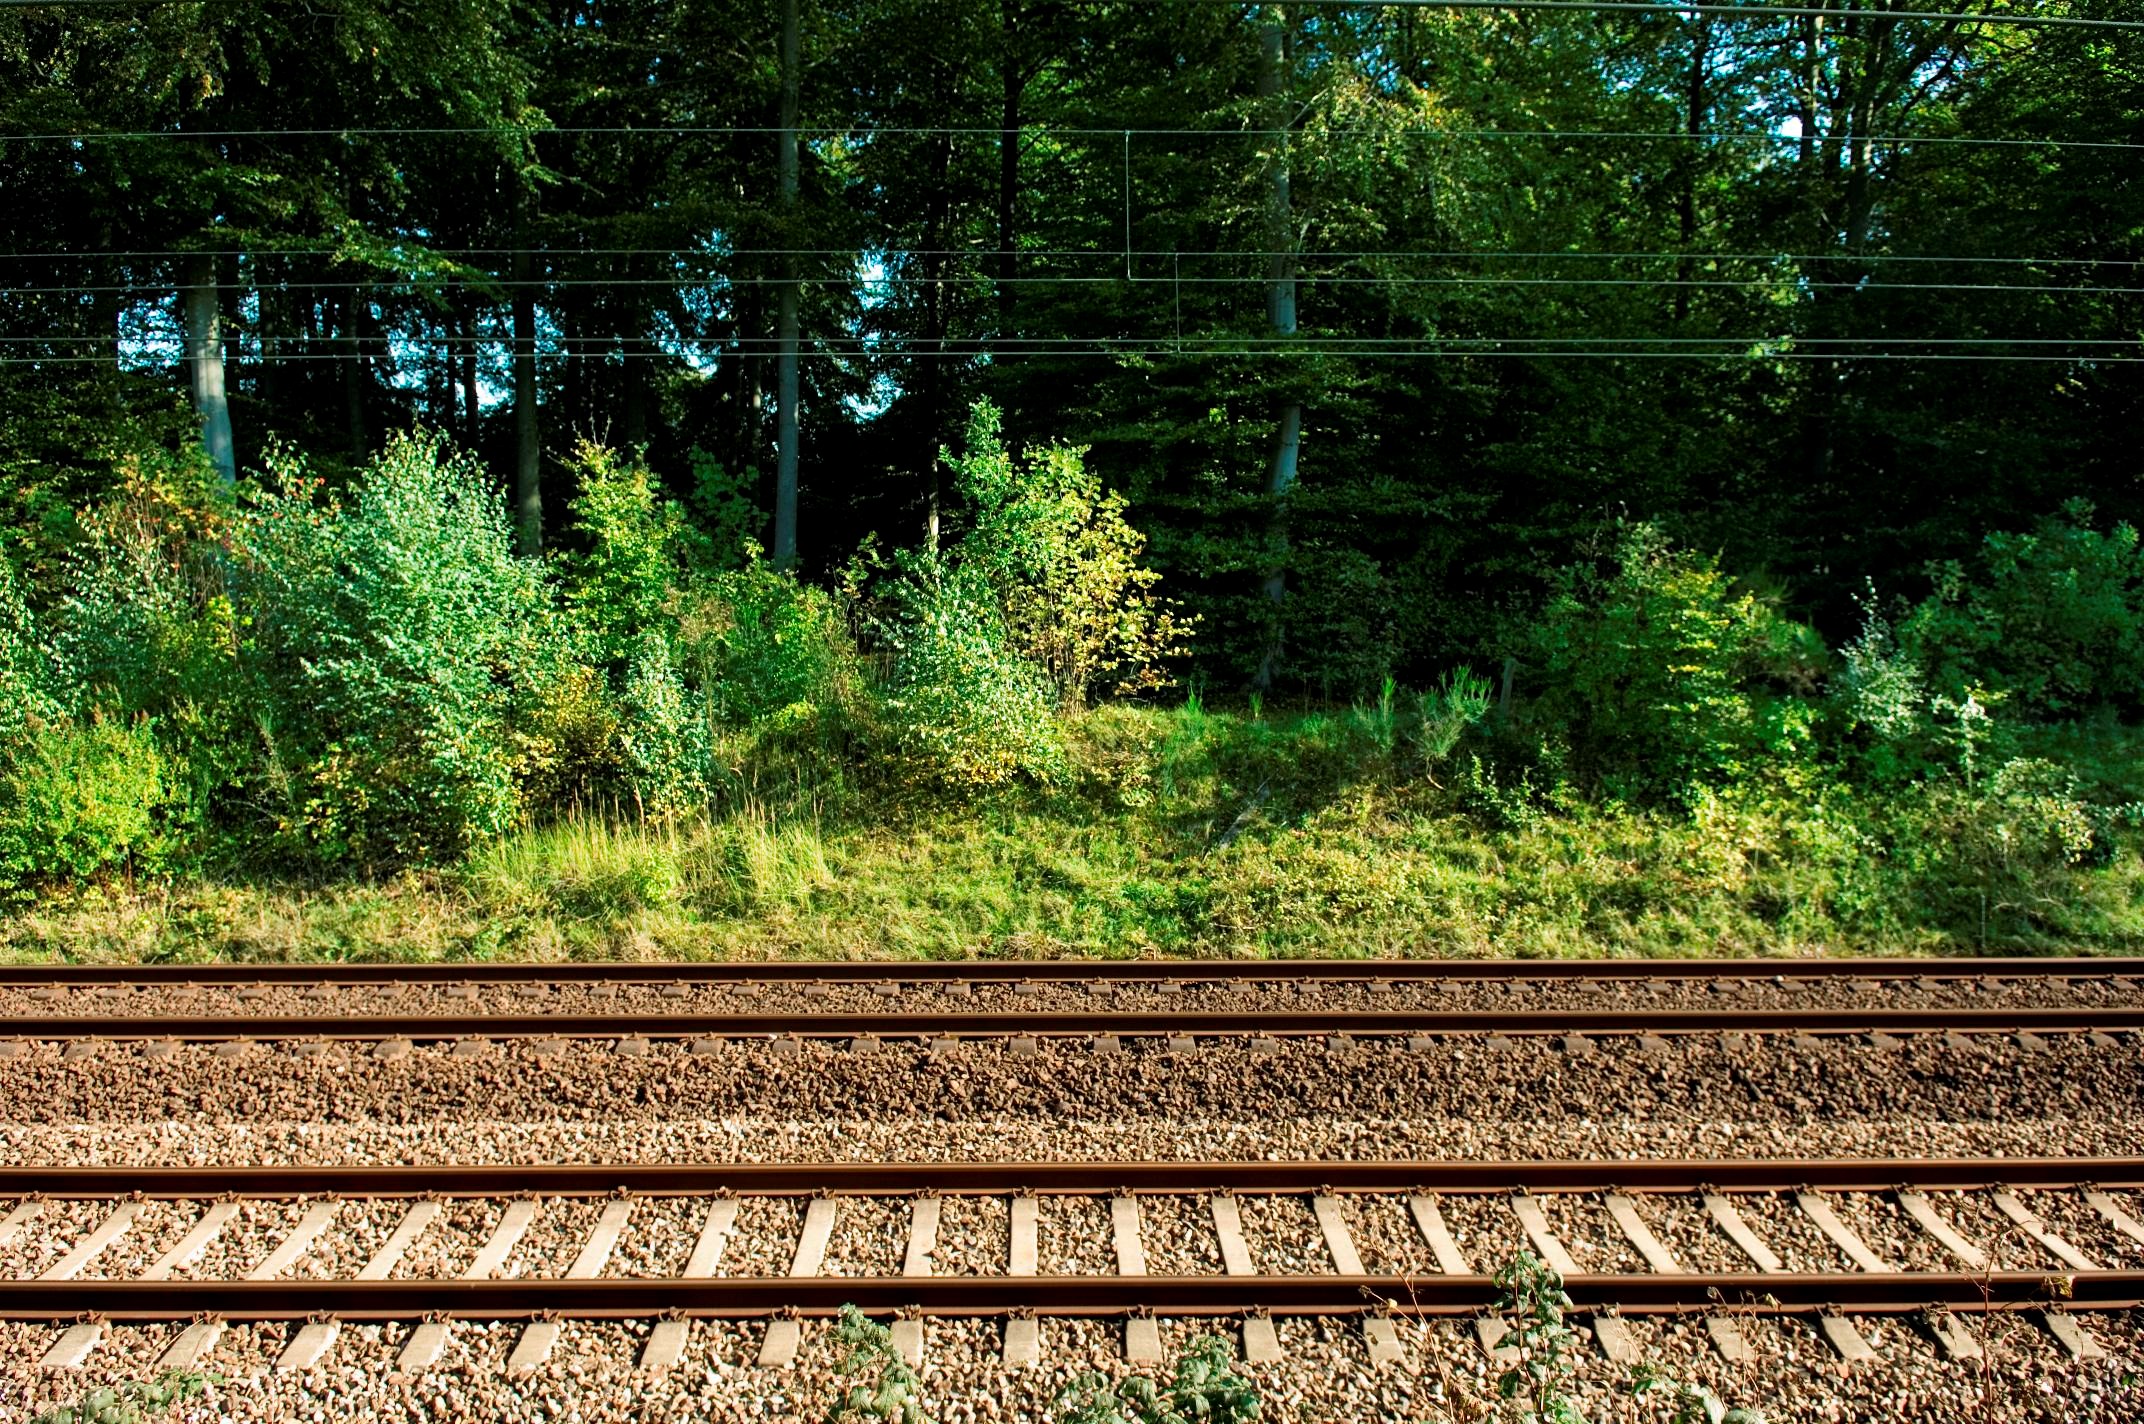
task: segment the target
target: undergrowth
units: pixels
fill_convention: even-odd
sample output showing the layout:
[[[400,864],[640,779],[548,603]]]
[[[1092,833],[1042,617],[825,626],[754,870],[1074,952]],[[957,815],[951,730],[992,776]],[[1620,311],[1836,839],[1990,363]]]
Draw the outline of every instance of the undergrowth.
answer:
[[[14,960],[573,958],[1396,955],[1521,956],[2114,951],[2144,946],[2144,882],[2134,825],[2093,808],[2135,799],[2140,738],[2113,727],[2075,733],[2061,750],[2074,775],[2019,757],[2004,776],[1888,794],[1821,781],[1708,795],[1689,811],[1586,801],[1536,777],[1424,764],[1403,717],[1385,706],[1279,715],[1215,710],[1194,700],[1175,710],[1105,706],[1068,723],[1076,781],[976,798],[799,775],[707,814],[655,822],[621,811],[580,811],[481,845],[459,868],[281,879],[237,870],[53,891],[0,920],[0,953]]]

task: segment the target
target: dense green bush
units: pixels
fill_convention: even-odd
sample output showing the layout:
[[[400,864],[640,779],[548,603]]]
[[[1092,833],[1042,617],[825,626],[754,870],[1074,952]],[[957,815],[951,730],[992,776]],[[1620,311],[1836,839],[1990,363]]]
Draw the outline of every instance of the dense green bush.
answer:
[[[1171,602],[1155,594],[1161,576],[1141,564],[1146,540],[1126,519],[1126,502],[1086,467],[1083,449],[1052,443],[1015,457],[1002,440],[1000,412],[986,400],[971,408],[963,453],[942,452],[970,509],[972,527],[952,552],[951,563],[980,576],[994,596],[1006,645],[1042,672],[1061,706],[1075,710],[1104,688],[1121,695],[1164,686],[1168,661],[1184,652],[1191,631]]]
[[[668,641],[657,630],[649,630],[640,637],[628,666],[622,697],[619,737],[626,776],[635,809],[642,818],[660,823],[675,820],[705,806],[710,754],[707,722],[671,664]]]
[[[57,671],[53,656],[8,560],[0,557],[0,755],[19,742],[36,722],[53,720],[61,714],[61,689],[65,680]]]
[[[858,708],[864,677],[857,653],[829,596],[766,564],[753,548],[742,566],[698,579],[689,591],[682,631],[684,658],[720,722],[746,729],[777,719],[790,726],[830,722]]]
[[[148,453],[128,456],[115,490],[102,504],[79,515],[76,539],[64,559],[53,641],[87,702],[127,714],[163,714],[180,705],[213,706],[228,702],[232,691],[233,625],[225,583],[224,539],[230,510],[205,463]]]
[[[172,868],[186,852],[190,818],[181,778],[159,745],[150,722],[95,717],[79,722],[69,718],[37,722],[0,757],[0,893],[40,884],[79,881],[116,873],[158,875]]]
[[[675,502],[662,498],[645,465],[586,439],[577,446],[569,465],[578,487],[568,509],[584,545],[560,559],[564,600],[599,660],[621,667],[639,652],[645,633],[674,629],[678,615],[677,594],[684,577],[689,549],[685,511]]]
[[[1946,924],[1974,943],[2023,940],[2060,941],[2069,919],[2061,887],[2068,871],[2115,847],[2128,808],[2096,808],[2085,799],[2078,779],[2067,769],[2037,758],[2005,760],[1974,780],[1935,783],[1910,801],[1890,801],[1872,809],[1871,840],[1881,850],[1883,876],[1892,894],[1911,894],[1915,904],[1892,913]]]
[[[1529,709],[1530,724],[1569,747],[1571,773],[1610,796],[1692,803],[1702,791],[1805,759],[1813,748],[1815,713],[1802,695],[1815,689],[1825,654],[1813,631],[1784,617],[1773,601],[1731,580],[1710,558],[1674,548],[1649,524],[1622,528],[1606,571],[1590,562],[1561,570],[1532,640],[1538,690]]]
[[[322,858],[378,866],[458,857],[473,840],[505,830],[522,814],[510,715],[558,660],[542,643],[552,595],[537,566],[515,559],[502,503],[476,459],[452,452],[437,435],[398,435],[359,474],[347,500],[325,499],[300,460],[284,452],[270,458],[271,485],[237,523],[234,575],[248,694],[272,751],[290,779],[281,827]]]
[[[2144,552],[2137,529],[2123,522],[2102,533],[2092,527],[2094,511],[2086,501],[2071,501],[2058,518],[2045,519],[2032,532],[1989,534],[1974,571],[1955,561],[1930,568],[1936,590],[1910,613],[1897,630],[1900,649],[1936,692],[1958,699],[1999,689],[2009,714],[2027,721],[2076,715],[2102,703],[2129,713],[2144,707]]]
[[[907,561],[905,574],[889,592],[892,611],[879,630],[893,655],[884,703],[895,756],[908,775],[964,791],[999,786],[1021,778],[1044,784],[1062,781],[1070,772],[1052,698],[1042,675],[1010,646],[992,591],[980,573],[926,557]]]

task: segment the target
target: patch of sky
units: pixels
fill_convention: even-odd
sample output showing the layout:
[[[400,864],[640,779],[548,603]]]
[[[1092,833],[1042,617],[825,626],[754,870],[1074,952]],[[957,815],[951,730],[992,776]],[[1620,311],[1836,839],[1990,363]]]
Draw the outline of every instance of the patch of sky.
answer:
[[[851,282],[856,299],[855,312],[844,325],[867,361],[882,352],[882,333],[866,319],[871,312],[888,305],[894,299],[890,255],[885,249],[870,249],[858,256]],[[883,414],[897,401],[902,389],[897,379],[882,367],[872,373],[864,389],[845,398],[848,409],[860,420],[871,420]]]

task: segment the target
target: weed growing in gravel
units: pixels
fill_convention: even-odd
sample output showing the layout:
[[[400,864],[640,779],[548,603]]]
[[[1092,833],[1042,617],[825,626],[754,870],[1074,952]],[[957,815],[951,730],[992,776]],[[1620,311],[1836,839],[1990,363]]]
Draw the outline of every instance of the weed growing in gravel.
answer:
[[[1667,1424],[1766,1424],[1766,1415],[1760,1410],[1742,1407],[1730,1407],[1709,1388],[1680,1380],[1650,1365],[1639,1365],[1631,1372],[1632,1395],[1641,1397],[1649,1393],[1665,1392],[1675,1408]]]
[[[1144,1376],[1131,1376],[1112,1386],[1102,1374],[1090,1372],[1076,1378],[1056,1400],[1060,1424],[1247,1424],[1260,1418],[1259,1398],[1254,1386],[1235,1372],[1234,1349],[1225,1338],[1206,1335],[1194,1341],[1177,1360],[1174,1382],[1166,1390]]]
[[[1508,1327],[1497,1348],[1516,1352],[1517,1359],[1498,1379],[1499,1397],[1517,1407],[1520,1418],[1530,1424],[1586,1424],[1584,1417],[1565,1391],[1574,1367],[1572,1357],[1578,1335],[1564,1320],[1572,1304],[1559,1273],[1528,1251],[1522,1250],[1492,1277],[1501,1294],[1496,1308]]]
[[[826,1424],[862,1424],[866,1421],[882,1421],[886,1424],[930,1424],[925,1414],[918,1377],[893,1345],[891,1329],[867,1318],[853,1304],[843,1304],[835,1337],[850,1350],[837,1369],[843,1375],[870,1373],[869,1381],[850,1386],[830,1409]]]
[[[85,1393],[75,1404],[55,1407],[37,1415],[31,1424],[136,1424],[163,1416],[177,1404],[203,1395],[211,1385],[223,1383],[221,1375],[169,1369],[150,1381],[132,1380],[113,1386],[100,1386]]]

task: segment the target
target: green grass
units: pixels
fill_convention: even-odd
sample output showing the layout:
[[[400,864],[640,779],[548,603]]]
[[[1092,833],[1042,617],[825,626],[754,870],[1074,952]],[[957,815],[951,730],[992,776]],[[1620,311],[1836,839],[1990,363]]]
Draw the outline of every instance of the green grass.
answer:
[[[0,920],[0,955],[17,961],[76,960],[546,958],[551,959],[1121,956],[1632,956],[2117,951],[2144,948],[2144,873],[2133,843],[2081,865],[1978,862],[1955,847],[1976,843],[1959,814],[1821,789],[1727,799],[1692,816],[1563,803],[1538,806],[1517,829],[1460,794],[1453,774],[1411,765],[1389,719],[1376,710],[1256,720],[1194,708],[1176,712],[1107,709],[1078,723],[1079,786],[959,803],[884,792],[744,807],[707,820],[659,829],[585,817],[527,830],[485,849],[461,867],[370,883],[194,879],[161,886],[104,886],[49,897]]]

